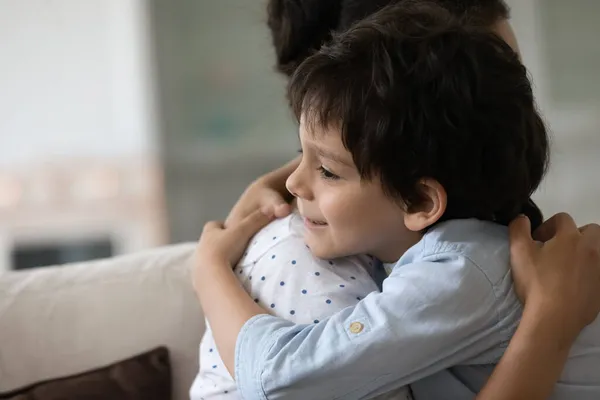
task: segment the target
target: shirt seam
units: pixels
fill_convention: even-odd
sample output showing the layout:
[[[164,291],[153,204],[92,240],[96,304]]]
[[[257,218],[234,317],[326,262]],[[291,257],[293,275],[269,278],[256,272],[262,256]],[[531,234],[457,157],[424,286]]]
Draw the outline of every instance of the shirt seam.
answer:
[[[433,253],[424,257],[440,256],[449,254],[458,255],[463,258],[479,272],[483,276],[490,286],[492,292],[495,300],[494,305],[494,310],[496,318],[496,326],[499,326],[501,321],[500,314],[498,309],[497,304],[499,300],[496,291],[495,286],[492,282],[488,276],[478,264],[470,257],[462,252],[458,253],[451,251],[443,251],[445,252]]]
[[[466,254],[463,254],[466,260],[467,260],[477,268],[481,274],[483,274],[490,285],[494,296],[495,302],[495,306],[494,308],[497,320],[495,325],[500,328],[500,332],[502,332],[503,343],[509,332],[509,326],[502,326],[502,321],[504,318],[498,308],[498,304],[500,304],[501,300],[498,295],[496,285],[492,282],[488,276],[478,264]],[[503,275],[502,280],[505,279],[506,275],[510,273],[510,267],[506,274]]]

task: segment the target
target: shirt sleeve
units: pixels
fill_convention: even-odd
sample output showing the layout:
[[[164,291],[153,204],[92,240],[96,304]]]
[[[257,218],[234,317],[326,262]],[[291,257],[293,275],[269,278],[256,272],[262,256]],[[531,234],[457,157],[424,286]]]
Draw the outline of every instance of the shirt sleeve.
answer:
[[[457,364],[466,363],[471,358],[479,356],[502,341],[497,312],[497,301],[492,284],[478,267],[465,257],[452,254],[397,267],[384,282],[382,292],[371,294],[354,306],[343,309],[332,316],[315,324],[298,325],[277,317],[262,315],[250,319],[241,330],[236,346],[235,374],[239,391],[244,399],[300,399],[367,398],[415,381]]]

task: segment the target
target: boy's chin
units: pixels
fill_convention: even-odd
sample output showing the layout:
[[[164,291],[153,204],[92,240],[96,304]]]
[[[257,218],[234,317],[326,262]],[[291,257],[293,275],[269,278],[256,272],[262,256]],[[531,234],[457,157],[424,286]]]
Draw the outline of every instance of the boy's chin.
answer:
[[[317,258],[326,260],[330,260],[342,257],[343,255],[331,248],[332,247],[325,246],[321,243],[314,243],[316,244],[306,243],[313,256]]]

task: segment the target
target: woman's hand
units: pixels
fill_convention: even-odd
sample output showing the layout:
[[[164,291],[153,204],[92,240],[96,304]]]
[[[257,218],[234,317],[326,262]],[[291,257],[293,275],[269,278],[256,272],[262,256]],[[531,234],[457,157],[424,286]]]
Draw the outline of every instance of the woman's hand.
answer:
[[[578,229],[573,220],[568,214],[561,213],[556,215],[547,221],[531,237],[529,220],[525,217],[519,217],[510,225],[512,272],[516,291],[521,300],[528,306],[538,307],[539,312],[554,316],[563,322],[574,340],[581,330],[595,319],[600,311],[600,226],[593,224]]]
[[[530,221],[525,217],[520,217],[511,223],[510,230],[512,274],[516,291],[525,305],[521,321],[503,356],[485,386],[477,396],[477,400],[515,400],[519,399],[542,400],[550,396],[567,360],[570,349],[581,330],[595,319],[600,309],[600,226],[593,224],[578,229],[570,215],[559,214],[547,221],[533,234],[537,242],[531,236]]]
[[[284,185],[287,179],[298,166],[300,161],[299,157],[280,168],[261,177],[248,186],[229,214],[225,222],[226,227],[235,225],[254,212],[261,209],[264,213],[271,214],[277,218],[282,218],[288,215],[292,211],[289,202],[292,198]]]

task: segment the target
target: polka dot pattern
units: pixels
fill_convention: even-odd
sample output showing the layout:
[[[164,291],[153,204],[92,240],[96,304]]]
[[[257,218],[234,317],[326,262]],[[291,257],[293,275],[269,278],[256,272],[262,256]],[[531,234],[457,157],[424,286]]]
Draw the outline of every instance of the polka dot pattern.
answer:
[[[338,311],[355,304],[368,294],[377,289],[370,276],[367,267],[369,259],[358,257],[350,259],[341,258],[331,261],[318,260],[310,253],[310,249],[299,236],[290,230],[289,217],[273,222],[256,235],[251,245],[247,248],[242,261],[234,272],[254,302],[268,311],[270,315],[286,319],[298,324],[318,324]],[[224,367],[214,341],[209,330],[202,342],[209,341],[200,353],[200,362],[201,370],[199,376],[205,391],[192,400],[218,395],[228,399],[238,398],[235,384]]]

